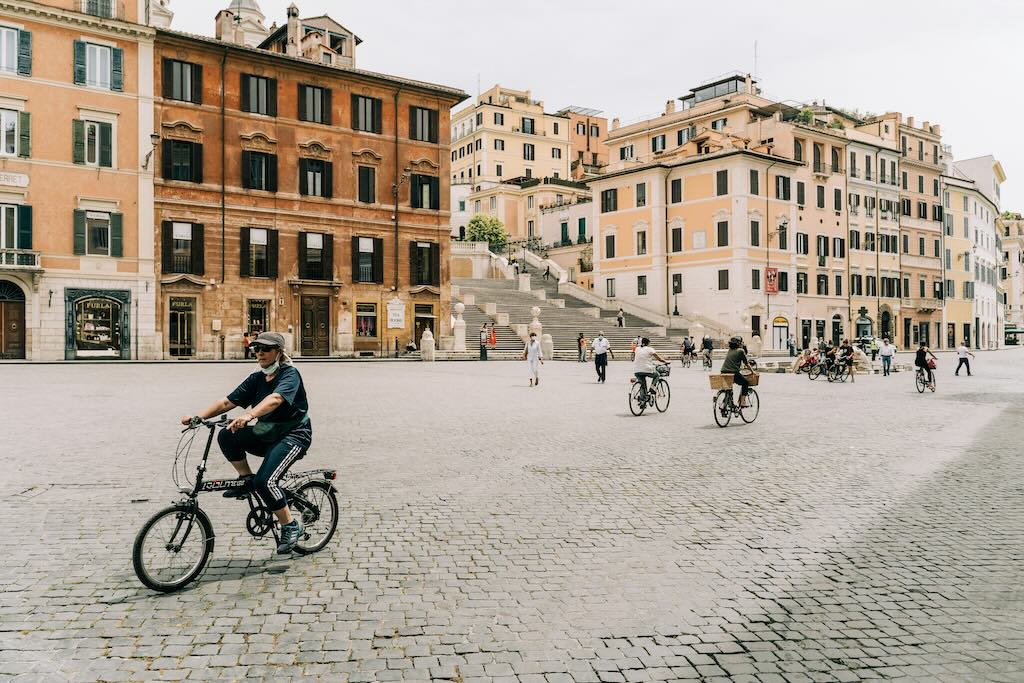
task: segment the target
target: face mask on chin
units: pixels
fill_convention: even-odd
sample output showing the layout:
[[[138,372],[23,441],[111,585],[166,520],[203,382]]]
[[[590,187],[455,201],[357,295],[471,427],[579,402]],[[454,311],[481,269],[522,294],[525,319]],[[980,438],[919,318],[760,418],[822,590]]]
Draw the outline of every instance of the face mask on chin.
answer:
[[[279,363],[276,359],[270,366],[264,367],[260,366],[260,370],[267,376],[272,375],[279,369]]]

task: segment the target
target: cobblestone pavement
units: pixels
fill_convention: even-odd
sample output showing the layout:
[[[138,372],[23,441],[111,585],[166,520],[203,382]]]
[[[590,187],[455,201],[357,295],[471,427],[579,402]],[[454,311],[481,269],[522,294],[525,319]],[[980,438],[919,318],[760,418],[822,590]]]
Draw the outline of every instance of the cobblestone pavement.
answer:
[[[196,585],[176,595],[155,595],[138,584],[129,561],[134,534],[149,515],[176,497],[169,477],[179,415],[197,410],[232,387],[248,368],[239,364],[3,366],[5,436],[0,454],[0,492],[9,506],[0,523],[0,680],[427,680],[576,683],[660,680],[751,681],[1024,681],[1024,407],[1024,350],[978,354],[975,378],[953,378],[951,362],[942,360],[937,394],[917,395],[909,372],[839,385],[788,375],[763,376],[761,417],[752,425],[715,426],[704,372],[674,366],[669,413],[631,417],[626,406],[627,363],[612,363],[607,385],[596,385],[591,365],[547,363],[539,388],[527,388],[525,362],[301,364],[313,407],[314,447],[299,467],[338,466],[343,518],[332,544],[319,555],[279,560],[269,542],[253,540],[242,529],[244,505],[213,496],[203,500],[219,535],[212,563]],[[229,467],[218,458],[212,472],[227,476]]]

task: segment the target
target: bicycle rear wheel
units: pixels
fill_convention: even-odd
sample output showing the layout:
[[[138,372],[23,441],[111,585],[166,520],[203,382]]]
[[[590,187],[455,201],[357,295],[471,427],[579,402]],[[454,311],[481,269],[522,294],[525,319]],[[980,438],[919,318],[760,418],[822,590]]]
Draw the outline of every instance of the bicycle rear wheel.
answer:
[[[731,391],[723,389],[716,394],[713,402],[714,414],[715,420],[719,427],[725,427],[729,424],[732,414],[732,404]]]
[[[205,567],[214,548],[214,535],[212,525],[207,515],[201,509],[181,504],[177,504],[159,511],[146,522],[136,537],[132,553],[134,570],[140,581],[150,589],[161,592],[171,592],[181,589],[197,578]]]
[[[669,405],[671,392],[668,383],[664,380],[659,380],[657,383],[655,393],[655,406],[658,411],[664,413],[667,409]]]
[[[759,413],[759,397],[755,389],[751,388],[747,396],[747,406],[739,408],[739,413],[742,420],[748,424],[753,423],[756,419]]]
[[[813,381],[819,377],[822,373],[821,366],[816,364],[807,371],[807,375],[809,379]]]
[[[646,402],[641,396],[641,385],[637,382],[631,386],[628,397],[629,406],[633,415],[640,416],[646,408]]]
[[[294,549],[301,554],[310,554],[323,549],[332,538],[337,526],[339,514],[337,498],[334,490],[327,482],[313,480],[300,486],[289,499],[289,505],[294,516],[302,520],[304,531]]]
[[[917,389],[918,393],[923,393],[927,385],[926,379],[922,372],[918,371],[915,378],[915,385]]]

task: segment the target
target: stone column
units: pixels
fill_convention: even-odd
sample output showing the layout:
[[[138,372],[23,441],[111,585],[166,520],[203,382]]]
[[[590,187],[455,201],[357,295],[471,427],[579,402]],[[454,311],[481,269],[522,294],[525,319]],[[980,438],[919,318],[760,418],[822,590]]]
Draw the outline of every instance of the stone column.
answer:
[[[545,360],[552,360],[553,358],[554,347],[552,338],[550,334],[544,333],[541,337],[540,343],[543,356]]]
[[[426,328],[423,333],[420,346],[421,354],[421,359],[424,361],[435,361],[435,341],[432,333],[430,329]]]
[[[465,304],[461,302],[457,302],[454,306],[456,317],[453,327],[454,342],[453,346],[453,350],[457,352],[464,352],[467,350],[466,345],[466,337],[465,322],[462,316],[465,309]]]

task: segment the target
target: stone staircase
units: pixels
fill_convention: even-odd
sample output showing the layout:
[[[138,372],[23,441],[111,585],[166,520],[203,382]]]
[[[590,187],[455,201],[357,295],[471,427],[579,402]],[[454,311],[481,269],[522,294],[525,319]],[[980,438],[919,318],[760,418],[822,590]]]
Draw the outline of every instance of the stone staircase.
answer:
[[[475,348],[480,325],[494,320],[483,311],[486,304],[495,303],[497,314],[508,314],[508,326],[497,326],[497,358],[504,357],[506,353],[521,353],[523,343],[514,327],[528,325],[532,320],[531,309],[535,306],[541,309],[539,318],[544,333],[552,335],[556,358],[575,358],[577,353],[576,338],[581,331],[589,340],[602,331],[609,340],[613,352],[620,359],[628,359],[631,342],[638,335],[649,337],[653,346],[666,358],[678,358],[678,342],[667,338],[647,322],[630,315],[626,316],[626,327],[616,327],[615,311],[605,311],[572,298],[557,293],[557,285],[552,279],[545,283],[540,274],[531,275],[532,292],[518,292],[515,281],[494,279],[453,279],[452,284],[458,287],[458,300],[468,293],[474,297],[474,305],[467,305],[463,317],[466,322],[467,348]]]

